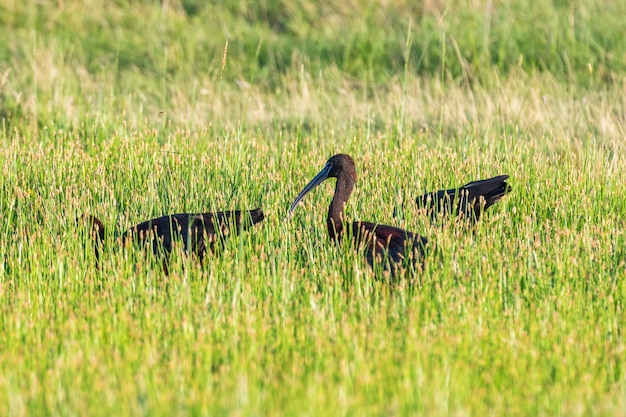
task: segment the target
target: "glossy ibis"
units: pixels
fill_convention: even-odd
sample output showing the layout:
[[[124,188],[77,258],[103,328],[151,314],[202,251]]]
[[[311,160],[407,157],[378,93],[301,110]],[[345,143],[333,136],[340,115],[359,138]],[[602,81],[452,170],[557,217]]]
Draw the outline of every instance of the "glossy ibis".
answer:
[[[207,251],[214,252],[216,243],[230,234],[236,234],[243,230],[249,229],[252,225],[261,222],[265,217],[261,208],[252,210],[243,210],[201,213],[187,213],[167,215],[142,222],[130,228],[121,235],[121,243],[134,242],[143,244],[150,243],[152,251],[155,255],[161,254],[165,255],[164,270],[167,275],[167,260],[172,250],[174,241],[181,240],[185,251],[192,253],[202,262]],[[100,249],[104,242],[105,234],[105,227],[99,219],[93,216],[86,215],[81,218],[92,228],[92,236],[95,241],[96,262],[99,262],[100,254]]]
[[[349,226],[344,225],[344,207],[354,187],[356,180],[356,170],[354,161],[349,155],[339,154],[330,158],[322,170],[307,184],[294,201],[289,210],[289,217],[291,217],[297,205],[310,191],[329,178],[337,178],[334,195],[328,210],[327,223],[328,234],[334,242],[340,243],[346,234],[352,237],[352,243],[358,248],[364,249],[369,264],[373,267],[375,262],[382,263],[384,270],[389,270],[393,278],[403,268],[421,266],[427,242],[426,238],[400,228],[360,221],[355,221]]]
[[[512,189],[506,181],[509,177],[508,175],[501,175],[492,178],[470,182],[458,188],[443,190],[427,193],[417,198],[416,202],[419,207],[427,209],[432,219],[435,219],[439,213],[446,215],[454,210],[455,216],[472,221],[478,221],[483,211],[497,202]]]

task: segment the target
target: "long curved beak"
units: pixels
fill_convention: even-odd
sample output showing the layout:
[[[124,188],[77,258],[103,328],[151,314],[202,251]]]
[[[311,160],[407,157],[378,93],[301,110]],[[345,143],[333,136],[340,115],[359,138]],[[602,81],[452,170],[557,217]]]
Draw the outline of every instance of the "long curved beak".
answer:
[[[329,174],[333,165],[327,164],[304,188],[299,194],[294,201],[291,206],[288,213],[288,218],[291,218],[295,209],[298,204],[304,197],[308,193],[320,184],[329,178]]]

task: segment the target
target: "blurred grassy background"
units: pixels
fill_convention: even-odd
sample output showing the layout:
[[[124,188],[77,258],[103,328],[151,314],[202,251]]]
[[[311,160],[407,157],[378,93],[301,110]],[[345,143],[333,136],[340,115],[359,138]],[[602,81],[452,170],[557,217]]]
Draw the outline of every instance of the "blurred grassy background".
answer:
[[[81,123],[101,120],[103,107],[118,115],[125,113],[134,119],[147,118],[152,125],[165,118],[184,123],[208,123],[217,117],[238,120],[257,113],[257,118],[275,121],[274,114],[285,106],[278,97],[297,94],[334,93],[354,95],[359,102],[389,94],[395,87],[406,88],[412,81],[438,79],[444,89],[448,85],[471,89],[496,89],[503,80],[519,74],[547,74],[566,86],[571,96],[580,98],[589,91],[605,90],[623,81],[626,57],[622,18],[626,13],[626,2],[564,2],[542,1],[531,4],[520,1],[383,1],[330,3],[303,0],[254,2],[240,1],[214,2],[194,1],[93,1],[1,2],[0,7],[0,63],[3,76],[0,113],[7,121],[24,114],[35,118],[40,125],[51,124],[77,128]],[[270,93],[274,98],[258,98]]]

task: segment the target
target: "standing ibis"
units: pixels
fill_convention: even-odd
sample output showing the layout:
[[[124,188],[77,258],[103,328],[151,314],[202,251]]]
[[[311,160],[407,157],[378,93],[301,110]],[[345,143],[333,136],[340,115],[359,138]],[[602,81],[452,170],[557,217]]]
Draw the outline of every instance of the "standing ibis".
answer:
[[[352,237],[352,242],[355,247],[365,249],[365,253],[368,263],[373,267],[375,262],[382,263],[384,270],[389,270],[393,278],[403,268],[421,266],[421,262],[424,256],[425,246],[428,242],[426,238],[400,228],[360,221],[356,221],[349,225],[344,225],[344,207],[353,190],[356,180],[356,170],[354,160],[347,154],[337,154],[329,159],[323,169],[307,184],[294,201],[289,210],[289,217],[291,217],[297,205],[310,191],[329,178],[337,178],[334,195],[328,210],[327,223],[328,234],[333,242],[340,243],[347,235]]]
[[[427,193],[417,198],[416,202],[419,207],[427,210],[432,219],[436,219],[437,215],[441,213],[445,215],[454,211],[456,217],[463,218],[472,221],[478,221],[483,211],[497,202],[512,189],[506,181],[509,177],[508,175],[501,175],[492,178],[470,182],[458,188],[443,190]]]
[[[207,251],[214,252],[216,243],[230,234],[237,235],[240,231],[248,229],[254,224],[261,222],[265,217],[261,208],[252,210],[243,210],[201,213],[186,213],[167,215],[142,222],[130,228],[121,235],[121,243],[132,242],[143,244],[149,243],[155,255],[163,254],[165,256],[164,269],[167,275],[167,261],[175,240],[181,240],[185,251],[193,254],[202,262]],[[102,222],[94,216],[86,215],[81,218],[90,226],[95,243],[96,263],[100,260],[100,249],[104,242],[105,228]]]

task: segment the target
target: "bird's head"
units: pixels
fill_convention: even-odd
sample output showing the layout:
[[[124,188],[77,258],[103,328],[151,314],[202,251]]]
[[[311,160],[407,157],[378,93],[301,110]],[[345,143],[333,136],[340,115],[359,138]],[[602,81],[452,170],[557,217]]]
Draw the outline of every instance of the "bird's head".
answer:
[[[326,163],[323,169],[307,184],[296,198],[290,207],[288,217],[292,216],[298,203],[312,190],[326,180],[330,178],[340,178],[346,176],[348,176],[353,182],[356,181],[356,170],[354,160],[348,154],[338,154],[331,157]]]

